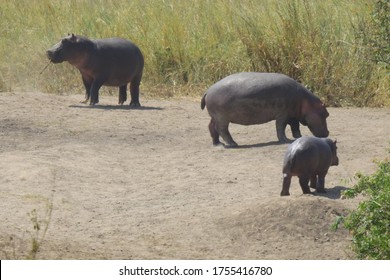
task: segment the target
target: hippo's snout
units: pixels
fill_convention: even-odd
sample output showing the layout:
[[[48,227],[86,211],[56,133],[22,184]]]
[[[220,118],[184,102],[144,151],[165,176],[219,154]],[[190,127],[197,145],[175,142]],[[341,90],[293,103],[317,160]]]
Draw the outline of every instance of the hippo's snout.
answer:
[[[332,161],[331,165],[337,166],[338,164],[339,166],[339,158],[335,152],[332,157]]]
[[[61,58],[58,51],[54,50],[48,50],[46,53],[47,56],[49,60],[53,63],[59,63],[63,62],[63,58],[62,60]]]
[[[316,137],[318,137],[325,138],[329,136],[329,131],[328,130],[324,130],[325,131],[321,131],[323,132],[318,134],[320,135]]]
[[[329,136],[329,132],[326,128],[322,129],[310,126],[309,127],[310,131],[312,132],[314,136],[321,138],[325,138]]]
[[[48,50],[46,53],[48,59],[52,61],[54,58],[54,52],[52,50]]]
[[[46,54],[49,60],[53,63],[60,63],[64,61],[63,54],[63,46],[61,42],[56,44],[46,51]]]
[[[334,156],[336,157],[333,157],[332,164],[334,166],[338,166],[339,162],[338,156]]]

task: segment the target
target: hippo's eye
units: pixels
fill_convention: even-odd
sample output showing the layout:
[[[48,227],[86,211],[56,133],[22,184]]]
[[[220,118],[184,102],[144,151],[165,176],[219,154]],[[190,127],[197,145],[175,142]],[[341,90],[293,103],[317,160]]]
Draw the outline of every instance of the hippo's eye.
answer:
[[[66,39],[62,39],[61,43],[63,44],[61,45],[69,45],[71,43],[70,40]]]

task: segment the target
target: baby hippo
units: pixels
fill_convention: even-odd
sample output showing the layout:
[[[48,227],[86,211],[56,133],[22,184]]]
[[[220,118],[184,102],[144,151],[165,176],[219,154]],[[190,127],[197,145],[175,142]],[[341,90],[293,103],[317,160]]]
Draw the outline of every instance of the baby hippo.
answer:
[[[336,141],[333,141],[327,138],[319,138],[311,136],[308,136],[299,138],[290,144],[285,155],[283,169],[283,184],[281,196],[286,196],[290,195],[289,190],[292,176],[298,176],[300,185],[304,194],[310,194],[309,181],[310,179],[310,187],[316,189],[316,192],[325,193],[324,182],[325,184],[325,177],[330,166],[338,165],[339,160],[337,156],[337,152]]]

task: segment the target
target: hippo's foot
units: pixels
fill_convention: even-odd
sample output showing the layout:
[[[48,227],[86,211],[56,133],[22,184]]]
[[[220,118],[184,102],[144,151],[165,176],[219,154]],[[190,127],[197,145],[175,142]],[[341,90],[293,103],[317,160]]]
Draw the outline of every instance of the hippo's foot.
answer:
[[[290,194],[291,193],[287,192],[282,191],[280,195],[281,196],[289,196]]]
[[[303,194],[312,194],[311,190],[310,190],[309,186],[306,186],[302,187],[302,190]]]
[[[90,106],[93,106],[99,103],[99,98],[98,97],[92,98],[91,96],[90,101]]]
[[[122,97],[120,95],[118,103],[119,105],[123,105],[126,100],[127,100],[126,96]]]
[[[219,146],[223,144],[218,140],[219,141],[213,141],[213,146]]]
[[[132,102],[134,101],[130,102],[130,105],[129,103],[130,108],[140,108],[141,106],[142,105],[138,102]]]
[[[232,148],[237,148],[238,146],[238,144],[234,142],[226,144],[225,143],[224,147],[229,149]]]
[[[299,132],[301,131],[293,131],[292,133],[294,138],[296,139],[302,137],[301,133]]]
[[[304,191],[303,194],[313,194],[313,192],[309,191]]]
[[[317,189],[316,192],[321,193],[326,193],[326,190],[324,189]]]
[[[292,141],[286,137],[280,137],[282,138],[278,138],[279,143],[283,144],[287,143],[291,143]]]

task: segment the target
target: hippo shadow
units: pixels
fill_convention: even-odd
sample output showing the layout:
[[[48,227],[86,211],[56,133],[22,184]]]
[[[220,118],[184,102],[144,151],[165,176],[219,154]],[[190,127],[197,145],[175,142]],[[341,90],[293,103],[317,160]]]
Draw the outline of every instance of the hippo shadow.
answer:
[[[345,190],[349,189],[349,188],[342,186],[336,186],[332,188],[326,188],[326,193],[323,193],[313,192],[314,195],[319,196],[326,197],[330,199],[340,199],[341,197],[341,192]]]
[[[141,110],[139,111],[146,110],[144,111],[151,110],[163,110],[165,109],[160,107],[146,106],[136,107],[132,107],[125,105],[100,105],[98,104],[93,106],[85,105],[71,105],[68,107],[75,108],[92,109],[111,110]]]
[[[293,142],[293,140],[289,140],[286,142],[272,141],[264,143],[250,144],[244,145],[240,145],[234,148],[239,149],[243,149],[256,148],[260,148],[269,146],[273,146],[280,145],[289,144]]]

